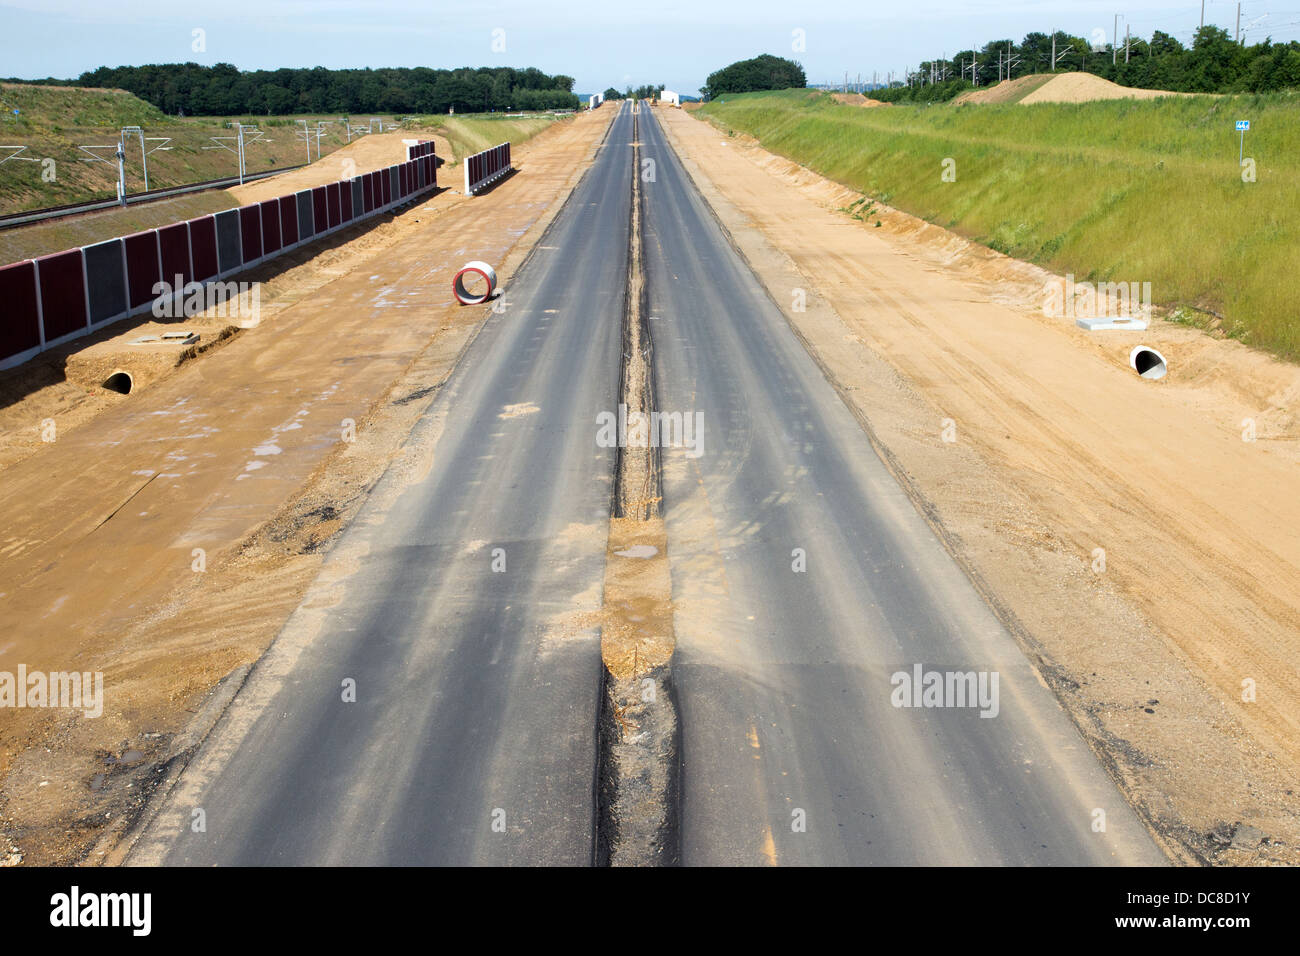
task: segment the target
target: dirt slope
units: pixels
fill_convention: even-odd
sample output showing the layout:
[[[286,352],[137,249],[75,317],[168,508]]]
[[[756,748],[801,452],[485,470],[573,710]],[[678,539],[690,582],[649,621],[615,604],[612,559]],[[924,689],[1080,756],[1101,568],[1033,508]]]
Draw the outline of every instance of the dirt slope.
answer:
[[[410,132],[368,134],[304,167],[226,190],[241,205],[265,200],[362,174],[406,160],[406,147],[403,140],[427,138]],[[307,152],[303,146],[303,159]]]
[[[1087,73],[1078,72],[1058,74],[1033,74],[961,94],[952,101],[956,104],[980,104],[1019,103],[1023,105],[1038,103],[1076,103],[1124,98],[1149,99],[1164,96],[1186,96],[1190,94],[1121,86],[1103,78]]]
[[[869,98],[862,94],[858,93],[833,93],[832,98],[839,102],[860,107],[871,108],[890,105],[890,104],[877,100]]]
[[[1027,94],[1019,102],[1023,105],[1038,103],[1074,103],[1116,99],[1150,99],[1165,96],[1186,96],[1190,94],[1121,86],[1103,78],[1088,73],[1070,73],[1055,76],[1048,82]]]
[[[1037,90],[1051,79],[1050,75],[1036,74],[1021,77],[963,93],[954,98],[953,104],[991,104],[1019,102],[1027,95]]]

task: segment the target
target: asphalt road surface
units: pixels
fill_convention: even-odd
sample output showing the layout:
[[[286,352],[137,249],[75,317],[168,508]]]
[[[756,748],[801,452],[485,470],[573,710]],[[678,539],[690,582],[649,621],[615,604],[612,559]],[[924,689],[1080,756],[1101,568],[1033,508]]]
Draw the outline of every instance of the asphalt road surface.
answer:
[[[332,552],[317,586],[285,628],[130,859],[171,864],[590,864],[593,860],[594,787],[601,662],[598,630],[581,615],[599,610],[615,451],[594,444],[596,413],[617,407],[631,202],[631,115],[626,107],[613,122],[596,160],[504,296],[505,311],[490,317],[408,441],[432,459],[419,469],[392,468]],[[203,809],[205,832],[193,832],[193,808]],[[355,680],[355,702],[343,701],[347,679]]]
[[[1045,864],[1158,863],[1164,859],[1047,689],[883,466],[862,430],[723,233],[672,151],[650,110],[642,110],[639,137],[655,176],[646,184],[645,269],[659,411],[702,416],[703,447],[664,449],[664,496],[677,644],[674,668],[682,731],[681,860],[687,864]],[[894,673],[914,674],[917,664],[927,671],[998,674],[997,716],[991,707],[894,707]]]
[[[685,864],[1159,864],[1164,858],[1022,654],[879,461],[862,430],[725,237],[670,149],[650,110],[641,110],[645,249],[657,410],[700,416],[701,446],[663,449],[663,485],[677,642],[673,671],[682,734],[681,857]],[[599,610],[615,453],[595,445],[596,413],[616,409],[630,217],[632,119],[624,103],[597,160],[474,342],[409,440],[417,465],[394,466],[333,550],[318,581],[137,845],[131,862],[179,864],[591,864],[601,656],[593,612]],[[948,683],[929,706],[902,707],[897,677],[919,672]],[[966,673],[985,698],[956,699]]]

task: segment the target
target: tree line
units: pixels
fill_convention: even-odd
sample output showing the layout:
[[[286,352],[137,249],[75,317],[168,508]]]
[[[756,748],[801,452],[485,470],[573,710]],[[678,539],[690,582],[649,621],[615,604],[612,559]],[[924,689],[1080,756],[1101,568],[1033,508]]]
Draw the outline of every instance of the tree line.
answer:
[[[605,100],[637,99],[656,100],[666,87],[662,84],[657,85],[647,84],[634,89],[628,85],[623,93],[612,87],[606,89],[602,95]]]
[[[1095,43],[1064,33],[1030,33],[1018,44],[1008,39],[992,41],[979,50],[964,50],[951,58],[924,61],[903,80],[895,80],[890,87],[877,89],[869,95],[885,101],[944,101],[974,87],[973,79],[981,86],[1030,74],[1065,70],[1088,72],[1124,86],[1193,93],[1255,93],[1300,87],[1300,42],[1274,43],[1268,38],[1251,46],[1235,41],[1224,28],[1208,25],[1198,29],[1190,48],[1169,34],[1156,30],[1149,40],[1136,37],[1114,44]]]
[[[492,67],[448,69],[423,68],[329,69],[323,67],[244,71],[225,63],[208,66],[188,63],[101,68],[81,74],[76,80],[44,80],[39,82],[73,86],[124,89],[171,115],[283,115],[297,113],[383,114],[478,112],[516,110],[577,109],[572,77],[546,74],[535,68]]]

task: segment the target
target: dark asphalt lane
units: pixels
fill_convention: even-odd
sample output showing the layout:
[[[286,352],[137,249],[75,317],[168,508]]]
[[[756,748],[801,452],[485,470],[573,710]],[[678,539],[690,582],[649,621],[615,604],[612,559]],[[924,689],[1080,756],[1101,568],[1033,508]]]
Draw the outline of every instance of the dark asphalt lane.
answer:
[[[730,244],[678,163],[649,110],[642,110],[639,137],[646,160],[644,243],[657,410],[702,416],[702,447],[663,450],[663,485],[677,645],[673,668],[682,737],[681,843],[685,864],[1044,864],[1163,863],[1163,857],[1045,686],[877,458],[860,427]],[[595,163],[505,296],[509,307],[488,320],[358,517],[333,549],[318,580],[139,841],[130,862],[181,864],[587,864],[593,861],[594,786],[601,669],[598,629],[615,450],[595,445],[596,413],[616,409],[628,247],[632,122],[624,104]],[[895,675],[928,672],[997,677],[997,697],[980,706],[899,707]],[[355,681],[356,703],[342,701],[346,681]]]
[[[641,111],[642,160],[653,160],[654,180],[646,183],[645,259],[658,411],[703,415],[702,455],[683,448],[663,450],[664,492],[677,645],[674,669],[682,731],[681,853],[685,864],[1041,864],[1160,863],[1163,857],[1056,702],[874,453],[865,434],[727,239],[685,173],[649,110]],[[927,671],[998,675],[998,709],[894,707],[894,673],[913,674],[917,664]]]
[[[596,159],[530,259],[504,292],[505,312],[491,315],[409,439],[407,465],[394,465],[332,551],[321,575],[136,847],[130,862],[177,864],[590,864],[593,860],[594,781],[601,664],[599,634],[590,619],[600,606],[615,451],[594,444],[596,413],[616,409],[626,280],[632,170],[630,110],[622,108]],[[205,832],[193,832],[194,807],[203,809]],[[347,680],[355,681],[355,702],[343,701]]]

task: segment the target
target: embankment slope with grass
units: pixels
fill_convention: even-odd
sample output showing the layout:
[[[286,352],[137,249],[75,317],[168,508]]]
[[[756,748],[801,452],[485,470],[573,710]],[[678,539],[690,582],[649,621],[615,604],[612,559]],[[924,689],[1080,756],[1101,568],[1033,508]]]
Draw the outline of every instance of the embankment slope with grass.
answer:
[[[251,174],[305,163],[307,150],[299,120],[306,120],[313,129],[323,121],[318,154],[327,156],[350,140],[339,115],[286,116],[178,117],[165,114],[147,102],[121,90],[0,83],[0,145],[26,148],[18,157],[0,164],[0,214],[115,197],[119,171],[112,153],[124,127],[140,126],[146,137],[166,137],[169,141],[150,139],[148,161],[149,187],[155,189],[235,176],[239,172],[233,140],[212,138],[235,136],[232,121],[257,126],[262,135],[247,137],[246,170]],[[126,189],[133,193],[145,189],[139,139],[128,136],[126,143]],[[104,147],[87,153],[80,146]],[[91,153],[109,162],[91,161]],[[1,160],[14,150],[0,150]]]
[[[1300,271],[1293,268],[1300,232],[1300,98],[1294,93],[1022,105],[910,106],[868,110],[846,106],[817,91],[793,90],[729,96],[699,111],[722,130],[754,136],[764,147],[864,194],[1011,255],[1083,281],[1150,282],[1156,307],[1173,309],[1178,318],[1294,361],[1300,359],[1300,327],[1292,304],[1300,297]],[[1234,119],[1252,119],[1244,153],[1255,160],[1256,182],[1243,182]],[[952,160],[956,181],[944,181],[945,160]]]

